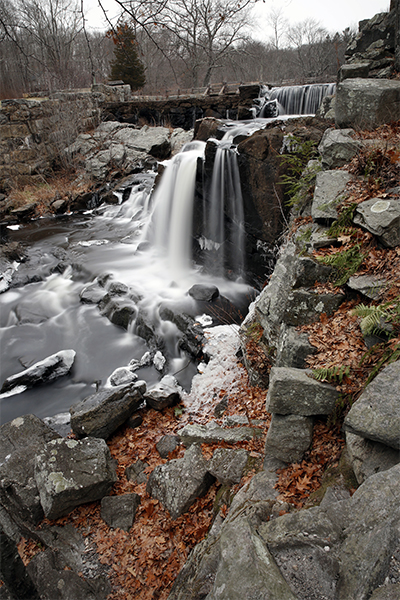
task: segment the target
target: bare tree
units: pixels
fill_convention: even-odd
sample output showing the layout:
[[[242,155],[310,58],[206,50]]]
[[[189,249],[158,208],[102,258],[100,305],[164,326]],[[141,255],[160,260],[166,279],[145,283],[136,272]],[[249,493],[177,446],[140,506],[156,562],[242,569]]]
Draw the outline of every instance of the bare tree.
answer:
[[[317,78],[325,74],[328,70],[331,63],[331,40],[327,30],[322,27],[319,22],[314,19],[310,18],[291,26],[288,31],[288,37],[289,45],[296,50],[296,57],[295,62],[298,69],[298,73],[304,78]]]
[[[229,50],[235,44],[245,39],[246,29],[250,23],[250,9],[258,0],[115,0],[120,6],[124,20],[128,15],[137,29],[143,31],[171,62],[177,78],[181,75],[191,86],[196,87],[200,84],[207,85],[210,81],[213,71],[221,65]],[[168,32],[168,46],[164,47],[159,37],[160,32]],[[184,66],[184,72],[177,73],[176,64]],[[136,39],[141,39],[138,30]]]
[[[273,31],[272,44],[275,50],[279,50],[281,46],[281,41],[287,36],[287,32],[289,27],[288,21],[284,15],[283,8],[274,7],[270,12],[267,18],[267,21]]]
[[[108,76],[109,68],[109,60],[112,55],[112,42],[102,34],[92,33],[86,29],[82,0],[0,0],[0,94],[2,98],[21,96],[23,92],[47,91],[88,86],[93,81],[95,74],[100,81]]]

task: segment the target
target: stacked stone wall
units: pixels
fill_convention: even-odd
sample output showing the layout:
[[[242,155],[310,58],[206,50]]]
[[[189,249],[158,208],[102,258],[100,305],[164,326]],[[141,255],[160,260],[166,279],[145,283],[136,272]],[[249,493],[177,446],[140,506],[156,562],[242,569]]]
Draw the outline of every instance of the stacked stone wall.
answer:
[[[0,188],[6,190],[14,183],[25,183],[32,182],[47,174],[51,171],[54,161],[62,155],[62,150],[77,137],[78,133],[96,127],[100,121],[100,114],[99,103],[103,99],[101,95],[88,93],[60,93],[51,98],[12,99],[2,101],[0,111]]]

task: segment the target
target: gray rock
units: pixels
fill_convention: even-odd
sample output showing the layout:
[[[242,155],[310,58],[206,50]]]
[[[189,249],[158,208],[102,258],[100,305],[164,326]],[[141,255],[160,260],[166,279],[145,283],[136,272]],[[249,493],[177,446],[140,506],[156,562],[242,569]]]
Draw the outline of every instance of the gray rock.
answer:
[[[312,249],[317,249],[330,246],[336,242],[336,238],[329,235],[329,228],[320,224],[312,227],[312,232],[311,237],[309,243],[309,247]]]
[[[207,464],[203,457],[201,450],[197,445],[192,445],[185,453],[184,457],[180,459],[174,459],[165,464],[157,466],[152,472],[149,477],[147,485],[147,492],[152,496],[158,499],[169,512],[172,518],[175,519],[188,510],[195,500],[206,493],[214,479],[208,472]]]
[[[80,298],[81,302],[85,303],[94,304],[99,304],[107,294],[106,290],[102,287],[94,283],[84,287],[80,293]]]
[[[167,361],[163,354],[159,351],[157,351],[154,356],[153,359],[153,364],[156,369],[161,373],[162,373],[165,367]]]
[[[146,392],[144,396],[147,406],[160,411],[167,407],[176,405],[181,400],[180,392],[175,378],[171,375],[167,375],[161,379],[161,381],[153,386],[148,390]]]
[[[147,483],[148,477],[144,471],[149,465],[145,462],[140,459],[128,466],[125,470],[125,474],[128,480],[131,481],[137,482],[138,484]]]
[[[353,176],[347,172],[338,170],[331,170],[317,173],[316,182],[311,212],[311,216],[315,222],[321,222],[332,221],[338,219],[337,206],[345,197],[346,185],[352,180]]]
[[[74,508],[80,504],[97,500],[108,494],[116,480],[116,468],[107,445],[103,439],[93,438],[86,438],[80,441],[62,438],[48,442],[35,458],[35,478],[45,516],[50,519],[56,519],[67,514]]]
[[[323,414],[330,414],[334,408],[338,395],[337,390],[331,385],[314,380],[307,371],[301,369],[277,367],[272,367],[270,377],[270,385],[267,396],[266,403],[267,410],[272,413],[277,413],[281,415],[293,414],[298,415],[309,416]]]
[[[214,410],[214,414],[215,418],[220,418],[226,411],[228,407],[228,397],[226,394],[222,399],[222,400],[217,403]]]
[[[167,600],[201,600],[205,599],[212,589],[221,554],[219,544],[219,533],[221,525],[221,519],[217,515],[213,526],[205,539],[194,547],[174,582]]]
[[[325,169],[334,169],[342,166],[348,163],[357,153],[361,145],[358,141],[353,139],[351,134],[355,132],[351,129],[346,129],[338,130],[330,127],[329,129],[325,130],[318,148],[318,150],[322,158],[322,164]]]
[[[51,417],[47,417],[43,419],[43,422],[50,427],[60,435],[63,437],[65,437],[71,433],[70,415],[69,411],[65,413],[60,413]]]
[[[304,454],[310,446],[312,441],[313,425],[313,419],[310,417],[292,414],[286,415],[273,414],[266,438],[265,447],[266,454],[271,455],[277,459],[287,463],[298,462],[302,460]]]
[[[34,467],[35,455],[49,442],[60,437],[55,431],[34,415],[25,415],[5,424],[0,428],[0,501],[14,521],[18,523],[25,522],[36,524],[43,518],[43,510],[40,502],[39,493],[34,476]]]
[[[305,511],[284,515],[261,525],[259,532],[262,539],[268,546],[282,573],[299,600],[336,600],[336,593],[337,579],[339,572],[339,561],[331,552],[333,544],[339,540],[341,532],[341,520],[331,519],[331,512],[312,508]]]
[[[363,437],[346,431],[346,446],[352,467],[357,480],[359,484],[363,483],[367,478],[376,473],[387,470],[391,468],[400,462],[400,455],[399,451],[378,442],[374,442]]]
[[[207,425],[191,424],[187,425],[177,432],[183,444],[187,447],[199,443],[212,443],[224,441],[228,443],[235,443],[246,440],[250,440],[257,435],[262,435],[262,430],[249,427],[242,427],[231,429],[224,429],[214,422],[210,421]]]
[[[72,367],[76,353],[74,350],[63,350],[44,359],[38,362],[21,372],[11,376],[5,380],[1,389],[1,394],[9,394],[12,390],[17,394],[16,388],[21,389],[27,389],[39,384],[47,383],[68,374]]]
[[[310,355],[315,353],[317,349],[309,343],[307,334],[299,332],[295,327],[290,327],[285,324],[282,324],[281,332],[275,363],[275,367],[291,367],[300,369],[304,369],[306,365],[306,358]]]
[[[189,315],[181,312],[175,312],[167,307],[161,307],[160,312],[160,318],[174,323],[183,335],[182,339],[180,341],[180,347],[191,355],[196,358],[201,356],[203,352],[203,346],[205,343],[204,332],[202,326]]]
[[[165,435],[156,443],[156,448],[162,458],[168,458],[168,455],[175,450],[175,449],[180,443],[180,437],[173,435]]]
[[[373,129],[382,124],[397,121],[400,117],[400,82],[396,80],[355,78],[345,80],[339,83],[336,90],[335,125],[340,128],[351,127],[358,127],[362,129]]]
[[[364,78],[368,77],[371,64],[370,60],[365,62],[359,62],[347,64],[342,65],[339,70],[338,75],[338,81],[340,82],[346,79]]]
[[[332,268],[316,261],[309,257],[299,257],[296,264],[295,275],[295,279],[293,283],[293,288],[306,287],[312,287],[316,282],[325,283],[329,281],[332,272]]]
[[[33,582],[26,569],[18,552],[15,542],[6,535],[0,528],[0,576],[7,589],[10,594],[9,599],[17,598],[33,600],[39,600],[39,594]],[[2,599],[3,597],[4,588],[2,588]]]
[[[374,591],[370,597],[370,600],[398,600],[400,597],[400,583],[395,584],[389,584],[382,587],[378,588]]]
[[[244,470],[248,461],[248,452],[242,448],[238,450],[225,448],[219,448],[214,451],[213,456],[209,463],[208,469],[209,473],[219,481],[223,485],[233,485],[240,482]]]
[[[72,431],[79,436],[87,436],[100,437],[107,439],[119,426],[123,424],[134,411],[138,409],[143,402],[143,396],[146,390],[146,384],[142,380],[129,385],[108,389],[104,389],[94,394],[87,397],[70,408]]]
[[[400,244],[400,198],[389,198],[385,199],[373,198],[358,205],[356,211],[353,221],[375,235],[384,246],[389,247],[394,247]]]
[[[226,427],[232,427],[238,425],[249,425],[249,420],[247,416],[242,414],[240,415],[232,415],[226,416],[223,420],[223,425]]]
[[[205,301],[210,302],[219,296],[219,289],[215,286],[208,286],[200,284],[195,284],[189,289],[188,294],[196,300],[201,301]]]
[[[296,275],[297,264],[296,247],[294,243],[289,243],[284,249],[276,264],[268,284],[263,290],[254,303],[254,314],[251,310],[242,325],[241,329],[245,334],[247,324],[251,324],[254,318],[260,323],[264,331],[265,338],[271,346],[276,347],[279,339],[281,325],[286,307],[286,303],[281,300],[287,297],[292,288]]]
[[[389,470],[372,476],[361,486],[357,490],[348,502],[349,512],[349,519],[347,527],[343,531],[344,541],[340,548],[340,569],[338,587],[338,600],[369,598],[371,593],[385,578],[391,556],[394,550],[398,546],[400,509],[398,500],[400,492],[400,464]]]
[[[371,299],[377,299],[383,289],[387,284],[387,280],[379,277],[368,275],[361,275],[359,276],[354,276],[350,277],[347,283],[347,286],[352,289],[361,293],[365,296]]]
[[[111,143],[107,149],[100,150],[90,157],[85,159],[85,168],[86,172],[96,179],[103,179],[107,174],[112,164],[121,168],[126,157],[126,152],[123,144],[117,143]],[[142,152],[135,154],[134,159],[139,160],[145,157],[145,153]]]
[[[242,520],[256,528],[262,520],[267,520],[271,515],[277,494],[273,486],[276,481],[276,468],[284,465],[276,461],[269,465],[270,470],[257,473],[249,482],[244,485],[234,497],[228,516],[224,521],[217,517],[207,537],[194,548],[172,587],[169,600],[202,600],[215,591],[214,581],[222,560],[223,550],[221,543],[221,534],[227,539],[231,536],[236,539],[235,544],[239,545],[241,538],[235,532],[238,523]],[[246,556],[245,538],[240,549],[232,560],[231,570],[238,565],[238,576],[242,575],[241,566],[237,561]],[[264,591],[255,597],[265,598]],[[245,591],[243,598],[249,597]],[[226,538],[224,531],[228,531]],[[240,533],[243,530],[239,526]]]
[[[267,546],[250,525],[246,518],[242,518],[222,529],[219,540],[221,556],[216,573],[212,591],[207,595],[207,600],[241,600],[245,598],[250,598],[266,600],[297,600],[280,572]]]
[[[100,573],[103,569],[96,554],[87,551],[90,547],[87,541],[79,530],[69,523],[63,526],[47,526],[43,524],[36,532],[36,536],[39,542],[44,546],[50,549],[54,556],[57,570],[63,570],[66,566],[78,573],[82,573],[84,577],[93,577]]]
[[[135,414],[128,418],[128,419],[126,422],[127,426],[132,428],[136,428],[140,426],[143,422],[143,417],[139,414]]]
[[[53,553],[48,549],[43,552],[39,552],[30,562],[27,569],[30,576],[40,591],[40,600],[105,600],[110,593],[111,587],[109,583],[105,577],[98,577],[94,579],[86,581],[75,572],[71,570],[59,569],[56,563],[56,559]]]
[[[345,420],[346,430],[360,435],[371,440],[383,443],[393,448],[400,449],[400,360],[389,365],[369,384],[360,397],[352,406]]]
[[[101,503],[101,517],[111,528],[120,528],[127,531],[132,527],[138,507],[140,503],[141,499],[139,495],[134,493],[115,496],[107,496],[102,498]]]
[[[113,296],[107,293],[100,302],[99,305],[100,313],[105,316],[114,324],[127,330],[130,324],[136,317],[138,313],[137,307],[134,301],[127,296]]]
[[[333,314],[344,300],[346,296],[342,293],[318,293],[304,289],[295,289],[288,293],[285,304],[285,309],[283,315],[283,322],[288,325],[294,327],[316,321],[323,312],[329,316]]]
[[[112,386],[120,386],[130,384],[138,380],[138,375],[133,372],[129,367],[119,367],[109,376],[109,381]]]
[[[234,497],[226,520],[231,523],[239,516],[246,516],[254,525],[258,526],[261,522],[269,520],[274,510],[274,506],[283,505],[277,499],[278,493],[275,488],[278,478],[276,473],[277,469],[285,467],[285,463],[266,454],[263,471],[256,473],[239,491]]]

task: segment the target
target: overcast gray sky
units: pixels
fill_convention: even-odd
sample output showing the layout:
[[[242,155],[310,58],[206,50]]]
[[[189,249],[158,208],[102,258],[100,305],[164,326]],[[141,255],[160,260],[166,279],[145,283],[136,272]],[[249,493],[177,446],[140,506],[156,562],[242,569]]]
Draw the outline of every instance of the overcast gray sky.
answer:
[[[330,32],[340,32],[348,26],[357,28],[359,20],[372,18],[375,14],[388,10],[390,0],[337,0],[333,1],[319,0],[266,0],[258,2],[255,9],[256,13],[256,28],[255,32],[257,39],[268,39],[272,33],[269,28],[267,18],[273,7],[278,8],[282,7],[283,14],[291,24],[297,23],[311,17],[320,22],[322,26]],[[101,11],[98,7],[97,0],[84,0],[84,4],[87,11],[87,17],[89,28],[103,29],[107,27]],[[118,7],[114,0],[102,0],[103,6],[107,9],[110,19],[118,15]]]

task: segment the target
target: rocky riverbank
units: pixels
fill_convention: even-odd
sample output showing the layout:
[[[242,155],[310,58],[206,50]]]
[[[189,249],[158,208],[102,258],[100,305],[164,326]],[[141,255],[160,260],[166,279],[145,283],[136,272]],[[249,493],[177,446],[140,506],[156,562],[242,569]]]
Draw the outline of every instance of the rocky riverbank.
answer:
[[[228,325],[229,337],[203,350],[210,363],[201,365],[190,395],[184,394],[167,380],[154,397],[137,380],[95,394],[71,409],[73,435],[65,438],[34,416],[23,416],[1,427],[2,552],[9,558],[7,586],[19,597],[35,597],[35,586],[41,598],[75,598],[129,598],[232,599],[243,597],[306,599],[386,599],[399,596],[400,583],[398,522],[400,481],[398,424],[400,375],[399,371],[400,221],[398,144],[400,127],[394,123],[364,134],[328,128],[319,145],[319,163],[309,163],[293,205],[290,227],[271,278],[254,303],[240,329]],[[15,574],[25,573],[15,551],[16,541],[28,568],[23,580]],[[255,147],[259,149],[260,134],[253,134]],[[216,339],[227,332],[215,330]]]

